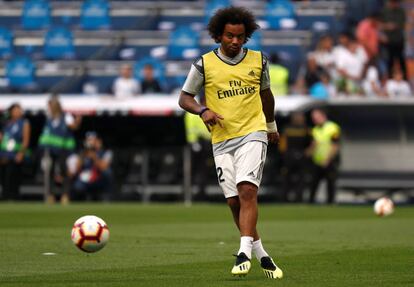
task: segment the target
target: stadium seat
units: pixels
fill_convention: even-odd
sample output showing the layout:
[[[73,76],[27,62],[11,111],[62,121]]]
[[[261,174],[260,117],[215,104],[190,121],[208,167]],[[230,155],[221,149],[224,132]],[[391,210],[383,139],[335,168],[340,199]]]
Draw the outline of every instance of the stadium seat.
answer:
[[[75,55],[73,43],[73,36],[71,32],[65,28],[60,27],[54,28],[48,31],[45,37],[44,46],[44,54],[46,58],[54,60],[59,59],[69,59],[74,57]]]
[[[82,29],[88,30],[109,29],[111,24],[110,17],[110,7],[109,3],[105,0],[88,0],[83,3],[81,10],[81,14],[80,25]]]
[[[171,33],[169,38],[168,53],[168,57],[171,59],[192,59],[198,56],[200,52],[199,47],[199,38],[198,33],[196,33],[190,28],[186,26],[181,26]]]
[[[295,15],[295,8],[293,4],[292,4],[290,0],[274,0],[266,4],[265,12],[266,10],[265,20],[268,24],[268,28],[278,30],[288,28],[295,28],[296,24]]]
[[[26,57],[17,57],[7,62],[6,67],[6,77],[8,80],[11,88],[26,88],[35,83],[34,76],[35,70],[35,66],[32,61],[32,60]]]
[[[252,36],[249,40],[244,46],[249,49],[258,51],[262,50],[262,46],[261,43],[262,39],[262,35],[261,32],[257,31],[256,32],[252,34]]]
[[[28,0],[25,1],[22,13],[22,25],[24,29],[31,30],[43,29],[47,28],[50,24],[50,6],[48,2],[43,0]]]
[[[9,30],[2,28],[0,28],[0,58],[4,58],[2,59],[8,58],[12,55],[13,49],[13,35]]]
[[[230,6],[231,4],[229,0],[211,0],[206,2],[205,8],[204,13],[205,11],[205,23],[209,23],[208,22],[213,14],[219,9]]]

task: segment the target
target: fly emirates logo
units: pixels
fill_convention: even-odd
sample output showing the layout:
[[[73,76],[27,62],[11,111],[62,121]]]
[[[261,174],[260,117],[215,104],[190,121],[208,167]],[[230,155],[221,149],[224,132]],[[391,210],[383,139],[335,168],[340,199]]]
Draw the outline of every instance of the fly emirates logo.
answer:
[[[229,81],[229,89],[225,90],[217,90],[217,93],[218,99],[222,99],[237,96],[243,95],[254,94],[256,90],[256,87],[252,86],[242,86],[242,81],[231,80],[233,81]]]

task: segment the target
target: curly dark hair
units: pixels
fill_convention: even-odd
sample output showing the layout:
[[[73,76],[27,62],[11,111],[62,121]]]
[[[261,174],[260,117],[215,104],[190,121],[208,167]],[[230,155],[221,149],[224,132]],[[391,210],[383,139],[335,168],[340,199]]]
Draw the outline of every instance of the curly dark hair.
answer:
[[[217,10],[210,20],[207,27],[210,35],[215,41],[216,43],[220,43],[220,36],[223,34],[225,25],[228,24],[243,24],[245,28],[246,39],[244,43],[246,43],[249,39],[255,30],[256,30],[260,27],[256,22],[254,15],[249,10],[245,9],[247,8],[231,6]]]

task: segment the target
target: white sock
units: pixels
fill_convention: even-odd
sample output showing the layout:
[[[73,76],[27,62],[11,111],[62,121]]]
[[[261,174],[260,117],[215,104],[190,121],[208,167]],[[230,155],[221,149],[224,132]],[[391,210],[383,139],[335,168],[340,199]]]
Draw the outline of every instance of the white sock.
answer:
[[[264,249],[262,244],[261,239],[257,239],[259,240],[253,242],[253,247],[252,249],[258,261],[260,262],[262,257],[265,257],[269,256],[267,252]]]
[[[237,254],[240,254],[241,252],[245,253],[248,258],[251,259],[253,244],[253,237],[249,236],[242,236],[240,239],[240,248]]]

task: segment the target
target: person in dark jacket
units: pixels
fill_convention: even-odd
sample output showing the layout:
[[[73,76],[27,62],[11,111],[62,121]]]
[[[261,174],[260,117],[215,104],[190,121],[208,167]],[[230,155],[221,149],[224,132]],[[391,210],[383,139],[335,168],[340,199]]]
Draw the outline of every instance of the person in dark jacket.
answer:
[[[15,200],[19,198],[20,185],[22,180],[21,177],[21,168],[28,150],[30,139],[30,134],[31,130],[29,121],[24,118],[24,112],[20,104],[14,103],[7,109],[7,121],[4,126],[1,134],[0,155],[1,172],[2,194],[3,199],[13,199]]]

